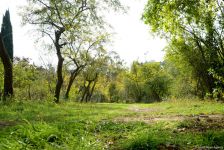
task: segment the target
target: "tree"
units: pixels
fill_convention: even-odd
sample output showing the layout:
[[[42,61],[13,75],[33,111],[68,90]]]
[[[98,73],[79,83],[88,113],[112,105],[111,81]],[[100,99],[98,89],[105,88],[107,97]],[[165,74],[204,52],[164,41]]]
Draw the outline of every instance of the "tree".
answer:
[[[150,62],[140,63],[135,61],[132,65],[130,71],[127,75],[127,77],[125,82],[126,88],[128,92],[128,96],[136,102],[147,102],[160,101],[165,97],[169,95],[169,88],[170,80],[161,63],[159,62]]]
[[[126,89],[128,94],[130,98],[134,100],[136,102],[141,102],[143,100],[144,94],[144,83],[143,78],[142,78],[140,69],[141,65],[139,62],[135,61],[132,64],[130,72],[127,75],[127,77],[125,81]]]
[[[80,101],[82,102],[86,101],[84,102],[88,102],[90,101],[94,91],[97,81],[98,77],[98,73],[91,74],[87,73],[89,74],[85,74],[84,81],[82,89],[82,96]]]
[[[55,102],[59,102],[60,93],[63,82],[63,76],[62,71],[64,59],[62,53],[65,48],[69,40],[75,40],[81,34],[85,32],[85,29],[82,28],[90,25],[92,30],[95,30],[97,26],[103,27],[103,22],[102,16],[99,15],[98,11],[101,11],[100,7],[111,7],[116,9],[121,7],[119,0],[106,1],[84,0],[77,1],[75,0],[28,0],[30,6],[24,7],[24,11],[22,15],[24,23],[28,23],[30,24],[37,25],[37,29],[42,33],[49,36],[53,43],[54,44],[58,60],[57,71],[57,82],[55,90]]]
[[[206,93],[213,93],[213,91],[217,86],[224,89],[224,85],[215,78],[209,71],[209,70],[213,69],[216,75],[223,76],[224,60],[224,51],[223,38],[222,34],[224,29],[223,22],[224,15],[223,10],[224,6],[224,2],[220,0],[213,1],[201,0],[196,1],[192,0],[173,1],[171,0],[163,1],[149,0],[144,13],[143,18],[146,24],[150,25],[152,31],[162,36],[167,38],[170,43],[170,48],[173,51],[177,51],[188,64],[192,67],[194,76],[201,88],[202,97],[205,97]],[[219,84],[215,83],[219,82]]]
[[[14,60],[14,66],[13,70],[14,74],[14,90],[16,94],[15,97],[21,100],[40,100],[42,101],[47,99],[48,98],[52,98],[53,96],[54,91],[51,90],[52,82],[54,81],[55,71],[53,67],[49,65],[47,66],[38,66],[31,62],[29,58],[23,58],[15,57]]]
[[[108,36],[107,34],[97,33],[88,33],[88,35],[84,35],[74,42],[74,40],[71,44],[69,51],[65,55],[72,61],[72,65],[70,65],[71,70],[70,75],[69,82],[66,90],[65,97],[67,100],[69,97],[69,93],[71,89],[71,87],[73,83],[76,78],[81,72],[85,67],[93,63],[93,62],[97,56],[96,56],[105,43],[107,42]]]
[[[12,27],[11,25],[9,11],[6,11],[5,15],[3,17],[3,21],[0,36],[0,56],[3,63],[4,69],[4,90],[3,99],[4,99],[13,95],[13,69],[12,65],[13,53],[12,33]]]
[[[2,38],[2,36],[0,33],[0,56],[2,60],[4,68],[4,90],[3,99],[6,99],[4,98],[9,97],[13,95],[13,89],[12,82],[13,84],[12,71],[12,64],[10,59],[5,48]]]
[[[170,88],[170,95],[177,98],[190,97],[190,98],[195,97],[204,94],[200,93],[202,87],[197,84],[197,78],[195,78],[194,72],[191,65],[189,65],[188,61],[187,61],[183,58],[181,54],[176,51],[173,51],[173,49],[169,49],[169,47],[167,47],[166,50],[166,54],[164,62],[164,68],[167,73],[168,74],[171,81]]]
[[[5,13],[4,17],[3,15],[3,20],[1,30],[2,35],[4,44],[8,54],[11,60],[12,63],[13,59],[13,36],[12,27],[10,19],[10,13],[8,9]]]
[[[90,59],[92,59],[91,63],[89,63],[83,71],[82,73],[83,77],[83,85],[81,88],[81,95],[82,93],[81,100],[79,101],[84,102],[84,101],[86,102],[90,101],[93,95],[99,77],[106,74],[108,66],[108,60],[109,60],[106,52],[101,46],[98,48],[99,50],[95,56]]]
[[[119,92],[117,88],[117,86],[115,82],[111,82],[109,85],[108,89],[109,99],[110,102],[118,102],[119,98]]]

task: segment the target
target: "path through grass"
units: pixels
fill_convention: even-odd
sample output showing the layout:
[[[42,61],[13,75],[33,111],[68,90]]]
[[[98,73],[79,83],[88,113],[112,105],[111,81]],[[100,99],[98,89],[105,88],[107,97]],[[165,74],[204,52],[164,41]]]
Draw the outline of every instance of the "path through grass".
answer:
[[[88,150],[107,149],[180,149],[195,149],[205,147],[215,147],[221,149],[224,147],[224,104],[212,102],[193,101],[186,101],[167,102],[148,104],[90,104],[68,103],[63,103],[58,105],[50,103],[26,102],[17,102],[6,105],[1,104],[0,111],[0,150],[9,149],[63,149],[67,150],[74,149]]]

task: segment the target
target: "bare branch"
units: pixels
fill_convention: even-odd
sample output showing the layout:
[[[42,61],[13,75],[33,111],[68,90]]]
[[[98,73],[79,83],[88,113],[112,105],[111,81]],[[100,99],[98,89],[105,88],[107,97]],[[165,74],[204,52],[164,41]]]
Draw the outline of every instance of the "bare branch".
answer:
[[[51,35],[51,34],[47,32],[44,30],[40,31],[49,36],[53,43],[55,43],[55,41]]]

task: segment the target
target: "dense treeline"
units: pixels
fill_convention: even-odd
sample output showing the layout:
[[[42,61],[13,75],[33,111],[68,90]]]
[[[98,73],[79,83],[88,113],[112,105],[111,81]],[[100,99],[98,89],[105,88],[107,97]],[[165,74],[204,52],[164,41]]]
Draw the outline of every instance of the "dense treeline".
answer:
[[[143,18],[146,24],[150,25],[152,31],[164,37],[168,40],[169,44],[166,51],[167,53],[167,59],[178,67],[181,71],[188,70],[187,75],[183,74],[185,76],[193,82],[191,85],[196,95],[202,98],[208,97],[212,98],[223,99],[224,83],[223,81],[224,77],[224,56],[223,33],[224,25],[223,27],[224,13],[223,11],[224,7],[224,2],[220,0],[210,1],[212,0],[201,0],[195,1],[191,0],[175,1],[168,0],[164,1],[149,0],[144,13]]]
[[[116,54],[116,61],[108,56],[107,60],[95,60],[95,62],[81,71],[76,77],[76,79],[70,87],[69,97],[66,95],[71,76],[73,70],[70,69],[69,65],[65,66],[63,70],[64,78],[64,83],[62,87],[61,98],[63,100],[67,100],[81,102],[124,102],[128,103],[137,102],[152,102],[165,100],[171,98],[194,98],[198,96],[198,85],[190,70],[190,66],[187,67],[180,64],[176,61],[178,58],[175,59],[176,63],[172,62],[174,58],[166,59],[164,62],[147,62],[141,63],[137,61],[133,62],[130,68],[124,68],[122,62]],[[14,58],[14,89],[15,99],[22,100],[49,100],[51,101],[54,96],[54,91],[56,76],[56,69],[50,64],[46,66],[37,66],[31,63],[29,59],[23,58]],[[4,81],[1,77],[1,89]],[[3,74],[3,66],[1,66],[1,74]]]

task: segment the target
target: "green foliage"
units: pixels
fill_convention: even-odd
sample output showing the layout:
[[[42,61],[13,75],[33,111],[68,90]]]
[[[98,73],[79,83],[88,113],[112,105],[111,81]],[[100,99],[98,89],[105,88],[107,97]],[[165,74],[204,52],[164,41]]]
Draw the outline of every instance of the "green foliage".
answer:
[[[60,94],[63,83],[63,76],[62,72],[63,68],[63,62],[68,58],[72,59],[75,64],[75,68],[71,76],[68,87],[65,96],[68,99],[71,86],[76,77],[85,66],[91,65],[90,60],[95,58],[90,54],[95,54],[94,48],[98,51],[105,51],[102,43],[106,43],[106,36],[102,34],[105,29],[106,24],[104,19],[103,12],[105,10],[115,10],[113,11],[124,10],[119,0],[106,1],[86,0],[80,0],[78,1],[74,0],[70,1],[58,0],[28,0],[29,5],[23,7],[21,15],[23,19],[24,24],[31,24],[36,26],[38,32],[42,33],[42,36],[48,36],[52,41],[52,45],[55,47],[58,59],[56,87],[55,88],[55,102],[59,102]],[[93,89],[92,87],[91,91],[88,85],[88,93],[86,96],[86,90],[85,88],[82,100],[83,101],[84,96],[87,102],[91,99]],[[75,69],[80,68],[77,70]]]
[[[33,64],[30,64],[29,59],[23,58],[21,59],[16,57],[14,61],[14,86],[16,99],[31,100],[41,100],[48,99],[52,96],[53,92],[54,82],[53,84],[55,73],[53,68],[44,69],[46,68],[39,67]]]
[[[166,49],[167,53],[164,62],[164,68],[169,76],[170,78],[170,93],[171,97],[182,98],[190,97],[189,98],[195,97],[200,94],[200,91],[198,90],[199,86],[197,86],[197,81],[194,76],[191,65],[189,65],[187,61],[183,58],[181,54],[168,48]]]
[[[215,72],[213,69],[210,69],[209,71],[212,76],[217,80],[215,83],[216,84],[216,88],[214,88],[212,93],[211,93],[213,98],[217,99],[217,100],[221,99],[224,100],[224,91],[223,87],[224,81],[224,77]],[[221,69],[224,70],[224,68]]]
[[[110,102],[118,102],[120,98],[119,97],[119,92],[115,83],[111,82],[113,83],[110,83],[108,90],[109,95],[110,99]]]
[[[152,31],[164,37],[166,37],[169,42],[168,52],[178,56],[184,61],[179,63],[187,63],[191,68],[191,77],[193,77],[193,82],[196,82],[196,94],[202,98],[206,96],[206,93],[212,94],[213,90],[219,88],[223,89],[223,84],[217,86],[216,82],[219,81],[209,73],[209,69],[213,69],[219,76],[223,77],[223,65],[224,55],[222,31],[223,29],[223,11],[222,11],[224,4],[221,0],[213,1],[204,1],[206,0],[192,1],[187,0],[181,1],[171,1],[173,0],[163,1],[149,0],[145,8],[145,11],[143,15],[143,19],[145,23],[151,26]]]
[[[165,71],[160,63],[156,62],[150,62],[139,64],[141,63],[135,62],[134,62],[131,69],[130,73],[127,76],[126,83],[125,81],[127,91],[130,96],[130,98],[134,99],[134,101],[139,102],[143,101],[145,102],[160,101],[169,94],[169,78]]]
[[[13,60],[13,36],[12,27],[10,19],[10,14],[8,9],[5,13],[5,15],[3,17],[2,25],[1,29],[1,33],[3,38],[4,45],[11,60],[12,62]]]

